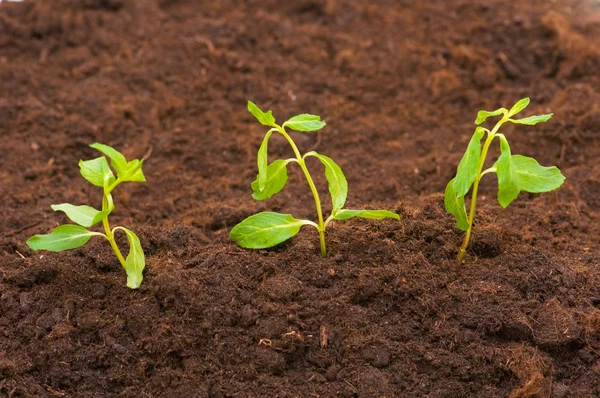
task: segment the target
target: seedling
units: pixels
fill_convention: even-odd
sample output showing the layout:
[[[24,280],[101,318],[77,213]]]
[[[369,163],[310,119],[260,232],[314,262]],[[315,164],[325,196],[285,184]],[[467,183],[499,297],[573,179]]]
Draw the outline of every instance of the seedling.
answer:
[[[261,124],[271,128],[267,132],[259,149],[257,157],[258,173],[257,179],[251,184],[254,200],[266,200],[282,190],[288,180],[287,167],[288,163],[297,163],[303,172],[315,200],[318,222],[297,219],[288,214],[283,214],[272,212],[263,212],[250,216],[232,229],[230,236],[241,247],[249,249],[260,249],[272,247],[289,239],[298,233],[303,225],[308,225],[315,227],[319,233],[322,258],[326,256],[325,229],[332,220],[346,220],[356,217],[375,219],[393,218],[399,220],[399,215],[385,210],[356,210],[344,209],[348,191],[347,181],[340,167],[330,158],[313,151],[301,155],[300,151],[286,130],[286,127],[292,130],[302,132],[313,132],[322,129],[326,124],[319,116],[308,114],[294,116],[281,125],[277,125],[271,111],[264,112],[252,102],[248,101],[248,110]],[[325,175],[332,200],[331,216],[324,220],[319,194],[306,164],[306,158],[315,157],[325,166]],[[295,157],[283,160],[279,159],[268,164],[268,141],[273,133],[279,133],[287,140],[294,153]]]
[[[482,177],[489,173],[496,173],[498,178],[498,191],[497,200],[504,209],[523,191],[533,193],[549,192],[558,188],[563,184],[565,178],[557,167],[543,167],[535,159],[525,156],[512,154],[506,137],[498,132],[501,126],[507,122],[525,125],[535,125],[549,120],[554,114],[546,114],[516,119],[511,118],[528,106],[530,99],[524,98],[519,101],[509,110],[502,108],[492,111],[479,111],[475,122],[477,126],[464,155],[458,166],[456,176],[448,183],[445,193],[445,206],[447,211],[454,215],[458,228],[466,232],[463,243],[458,254],[458,260],[462,260],[468,246],[472,230],[479,184]],[[501,154],[493,166],[484,170],[487,153],[492,141],[499,137]],[[488,118],[503,115],[491,131],[481,126]],[[471,197],[470,210],[467,218],[464,197],[473,186]],[[487,133],[487,137],[482,149],[481,141]]]
[[[143,278],[142,272],[145,266],[145,256],[138,237],[134,232],[126,228],[118,226],[111,229],[108,217],[115,208],[111,192],[122,182],[147,182],[141,168],[145,159],[140,160],[136,159],[129,161],[119,152],[109,146],[97,143],[89,145],[110,158],[110,164],[117,174],[116,179],[109,166],[106,157],[102,156],[88,161],[79,160],[79,164],[81,175],[92,184],[103,188],[102,205],[101,211],[86,205],[77,206],[66,203],[51,206],[54,211],[63,211],[69,219],[79,225],[70,224],[60,225],[49,234],[32,236],[27,242],[28,246],[33,250],[44,250],[59,252],[80,247],[87,243],[92,236],[100,236],[105,238],[110,244],[119,261],[127,273],[127,287],[134,289],[139,287]],[[126,259],[124,258],[115,240],[115,232],[119,230],[124,232],[128,240],[130,248]],[[102,222],[104,233],[94,232],[86,229]]]

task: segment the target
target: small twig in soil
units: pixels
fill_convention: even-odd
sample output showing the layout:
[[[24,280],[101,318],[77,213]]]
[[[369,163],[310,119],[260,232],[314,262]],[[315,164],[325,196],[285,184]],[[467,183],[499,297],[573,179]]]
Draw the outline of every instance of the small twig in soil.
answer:
[[[320,330],[320,344],[321,348],[327,348],[328,344],[328,336],[327,332],[328,332],[327,328],[325,325],[321,325]]]
[[[35,222],[37,223],[30,224],[23,227],[4,236],[7,237],[11,237],[16,235],[26,230],[39,225],[42,223],[40,222]]]

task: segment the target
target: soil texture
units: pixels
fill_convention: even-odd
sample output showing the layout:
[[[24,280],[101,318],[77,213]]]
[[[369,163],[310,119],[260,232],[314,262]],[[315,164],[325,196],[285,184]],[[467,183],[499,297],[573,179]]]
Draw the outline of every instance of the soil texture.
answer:
[[[600,3],[592,0],[471,1],[373,0],[212,0],[29,0],[0,4],[0,397],[282,397],[430,397],[588,398],[600,396],[600,73]],[[309,228],[272,250],[245,251],[229,240],[229,230],[248,215],[268,209],[314,220],[314,204],[300,170],[290,166],[290,179],[284,191],[263,203],[252,200],[250,184],[256,177],[256,152],[266,130],[245,111],[248,99],[273,112],[278,121],[300,113],[320,114],[329,125],[318,133],[293,133],[301,151],[316,150],[338,161],[349,181],[348,208],[380,208],[399,212],[402,222],[361,220],[333,223],[327,232],[329,257],[320,259],[317,233]],[[527,95],[532,100],[526,114],[554,112],[554,118],[542,126],[505,126],[512,152],[534,157],[543,165],[557,165],[568,179],[558,191],[542,195],[523,194],[505,210],[496,203],[496,177],[483,179],[472,245],[462,265],[454,260],[463,236],[443,207],[443,190],[452,176],[474,129],[476,111],[510,106]],[[114,192],[116,207],[110,221],[138,231],[147,257],[145,279],[138,291],[125,288],[125,273],[106,242],[94,238],[83,248],[61,253],[31,252],[25,239],[68,221],[49,205],[66,202],[100,207],[100,192],[79,176],[77,161],[98,156],[88,145],[96,141],[112,145],[130,158],[151,154],[144,165],[147,184],[124,184]],[[292,155],[282,137],[273,137],[269,147],[272,159]],[[328,193],[318,160],[309,163],[328,211]]]

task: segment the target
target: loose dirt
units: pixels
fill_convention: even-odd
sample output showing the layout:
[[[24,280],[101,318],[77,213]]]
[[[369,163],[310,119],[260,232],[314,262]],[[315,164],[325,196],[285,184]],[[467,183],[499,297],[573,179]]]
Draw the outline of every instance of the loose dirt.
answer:
[[[600,270],[599,266],[600,172],[600,6],[594,1],[337,0],[259,1],[125,0],[28,1],[0,4],[0,393],[8,397],[550,397],[597,397],[600,393]],[[293,168],[285,191],[263,203],[251,199],[250,182],[256,177],[255,154],[265,130],[244,109],[249,98],[281,119],[305,112],[321,114],[329,125],[318,134],[293,134],[303,152],[314,148],[336,160],[348,176],[350,208],[382,208],[400,212],[403,221],[337,221],[327,232],[330,256],[320,259],[316,232],[308,229],[273,250],[244,251],[227,239],[229,230],[248,215],[267,209],[314,219],[311,195],[299,171]],[[524,193],[505,211],[496,203],[495,177],[484,177],[472,247],[463,265],[454,260],[463,235],[443,208],[443,192],[472,133],[476,110],[509,106],[526,95],[533,99],[526,113],[555,112],[554,119],[542,126],[505,128],[514,151],[560,167],[568,180],[560,190],[542,196]],[[138,230],[147,258],[146,279],[138,291],[126,289],[124,272],[105,241],[93,240],[81,249],[57,254],[29,251],[24,241],[33,234],[46,233],[67,219],[50,209],[50,204],[66,202],[99,206],[100,193],[79,175],[77,161],[97,156],[88,145],[96,140],[116,147],[132,158],[152,152],[144,166],[148,183],[118,187],[113,222]],[[285,141],[275,137],[269,147],[273,158],[292,155]],[[316,179],[325,198],[327,193],[324,178]],[[317,161],[308,165],[318,175],[321,167]]]

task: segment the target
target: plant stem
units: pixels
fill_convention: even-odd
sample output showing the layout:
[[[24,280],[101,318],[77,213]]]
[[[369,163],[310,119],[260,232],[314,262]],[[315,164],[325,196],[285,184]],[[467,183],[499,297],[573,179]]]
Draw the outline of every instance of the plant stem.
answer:
[[[106,190],[106,194],[110,194],[121,182],[121,181],[118,177],[113,183],[113,184],[109,186]]]
[[[479,183],[483,175],[488,172],[489,169],[482,173],[488,151],[490,146],[500,127],[507,119],[505,116],[496,124],[491,132],[489,132],[481,152],[480,158],[480,162],[477,175],[476,175],[471,196],[470,208],[468,221],[469,227],[465,234],[463,242],[457,256],[457,258],[460,262],[465,255],[470,239],[474,220]]]
[[[125,266],[125,260],[115,240],[114,235],[110,227],[108,216],[106,216],[102,221],[104,229],[105,229],[106,237],[109,242],[119,261],[124,268]],[[108,209],[108,200],[105,193],[102,202],[102,209],[103,211]]]
[[[299,164],[304,174],[313,195],[316,207],[318,219],[318,228],[320,240],[321,254],[322,258],[327,256],[325,238],[325,224],[323,218],[321,203],[318,191],[308,170],[304,159],[301,155],[296,145],[292,139],[287,133],[283,127],[278,127],[276,130],[284,136],[292,148]]]

